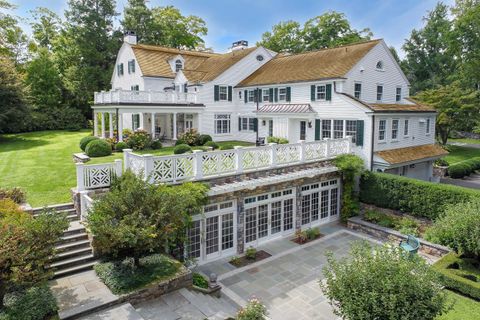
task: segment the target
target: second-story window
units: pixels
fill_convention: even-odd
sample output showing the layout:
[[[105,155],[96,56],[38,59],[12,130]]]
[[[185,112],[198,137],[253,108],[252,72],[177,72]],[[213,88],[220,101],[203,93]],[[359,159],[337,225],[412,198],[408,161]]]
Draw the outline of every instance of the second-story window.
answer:
[[[382,101],[383,97],[383,85],[377,85],[377,101]]]
[[[355,83],[354,86],[354,97],[358,99],[362,98],[361,97],[361,91],[362,87],[361,83]]]
[[[182,69],[183,69],[183,64],[181,60],[179,59],[178,58],[175,62],[175,71],[177,72]]]
[[[285,88],[279,88],[279,101],[286,101],[287,91],[287,89]]]
[[[386,135],[386,120],[380,120],[379,123],[378,136],[378,140],[381,141],[385,141]]]
[[[219,100],[222,101],[226,101],[228,98],[228,90],[227,86],[219,86]]]
[[[397,119],[393,119],[392,122],[392,127],[391,136],[392,140],[397,140],[398,138],[398,132],[399,120]]]
[[[357,127],[357,121],[355,120],[346,120],[346,125],[345,123],[346,129],[346,136],[348,136],[352,137],[352,142],[355,143],[356,143]]]
[[[402,89],[401,87],[397,87],[396,90],[396,101],[399,102],[401,101],[402,97]]]
[[[255,91],[253,90],[249,90],[248,93],[248,102],[255,102]]]
[[[267,102],[269,102],[270,96],[270,94],[269,89],[263,89],[262,92],[262,101]]]
[[[430,130],[431,120],[432,119],[428,118],[426,120],[426,134],[430,134]]]
[[[316,88],[316,99],[319,100],[325,100],[326,98],[326,86],[324,85],[318,85]]]
[[[131,73],[135,73],[135,60],[133,59],[131,60],[129,60],[128,63],[128,73],[131,74]]]
[[[117,75],[120,76],[124,74],[124,72],[123,63],[121,63],[117,65]]]
[[[239,100],[242,100],[242,92],[240,89],[239,94]]]
[[[404,121],[404,136],[408,136],[409,134],[409,121],[410,120],[406,119]]]

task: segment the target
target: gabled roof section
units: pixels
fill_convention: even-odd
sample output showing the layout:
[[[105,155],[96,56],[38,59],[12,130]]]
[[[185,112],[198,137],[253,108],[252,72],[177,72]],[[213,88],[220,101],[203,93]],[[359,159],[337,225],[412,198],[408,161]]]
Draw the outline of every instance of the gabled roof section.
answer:
[[[203,82],[210,81],[214,79],[233,65],[240,60],[256,49],[256,47],[231,52],[223,54],[193,51],[158,46],[144,45],[131,45],[132,49],[140,66],[143,75],[149,77],[158,77],[175,78],[175,74],[172,69],[168,61],[180,54],[185,60],[183,72],[189,82]]]
[[[298,82],[313,81],[322,79],[341,78],[345,77],[346,73],[375,46],[383,40],[377,39],[338,47],[334,48],[324,49],[291,55],[287,54],[279,54],[237,85],[240,86],[250,86]]]
[[[435,144],[427,144],[429,145],[424,145],[394,149],[387,150],[375,152],[375,154],[384,160],[391,165],[403,163],[420,160],[424,159],[437,158],[444,156],[448,154],[448,152],[439,146]]]
[[[423,104],[411,98],[403,98],[409,102],[409,103],[382,104],[378,103],[367,103],[354,97],[349,94],[345,93],[339,93],[344,96],[349,97],[348,98],[357,102],[368,108],[374,112],[379,113],[413,113],[411,112],[426,113],[424,112],[433,113],[437,111],[434,108],[428,105]]]

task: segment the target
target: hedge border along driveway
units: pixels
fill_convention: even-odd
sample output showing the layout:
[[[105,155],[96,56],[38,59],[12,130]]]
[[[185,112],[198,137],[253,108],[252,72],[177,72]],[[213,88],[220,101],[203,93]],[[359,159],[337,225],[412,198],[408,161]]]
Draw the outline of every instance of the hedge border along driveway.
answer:
[[[465,202],[474,197],[480,197],[480,190],[477,190],[455,186],[428,182],[385,173],[379,173],[367,172],[362,175],[360,182],[360,200],[365,203],[409,213],[415,216],[434,219],[443,213],[446,204],[458,203]]]

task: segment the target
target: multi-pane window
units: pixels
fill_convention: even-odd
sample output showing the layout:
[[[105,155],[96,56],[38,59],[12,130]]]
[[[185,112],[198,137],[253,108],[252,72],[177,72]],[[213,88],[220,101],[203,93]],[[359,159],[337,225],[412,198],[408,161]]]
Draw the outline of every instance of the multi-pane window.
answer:
[[[361,91],[362,87],[361,83],[355,83],[354,86],[354,97],[358,99],[362,98],[361,97]]]
[[[426,134],[429,134],[430,132],[431,119],[429,118],[427,118],[426,121]]]
[[[219,100],[222,101],[226,101],[228,98],[228,90],[227,86],[219,86]]]
[[[330,215],[336,215],[338,212],[338,188],[335,188],[331,190],[331,197]]]
[[[222,215],[222,250],[231,249],[234,245],[234,238],[233,240],[234,230],[233,213],[230,213]]]
[[[238,90],[239,100],[242,100],[242,91],[240,90],[239,92]]]
[[[270,98],[270,94],[269,89],[263,89],[262,92],[262,101],[267,102],[269,102]]]
[[[133,59],[131,60],[129,60],[128,63],[128,71],[129,75],[131,73],[135,73],[135,60]]]
[[[131,91],[139,91],[139,85],[132,85],[131,87]]]
[[[218,216],[214,216],[206,219],[206,253],[207,255],[218,251],[219,244],[218,243],[218,221],[219,217]]]
[[[121,63],[117,65],[117,75],[120,76],[124,74],[124,72],[123,63]]]
[[[401,101],[402,93],[402,89],[401,87],[397,87],[396,90],[396,100],[397,102]]]
[[[391,139],[394,140],[398,139],[398,134],[399,120],[397,119],[393,119],[392,122]]]
[[[404,121],[404,136],[408,136],[409,134],[409,121],[410,120],[406,119]]]
[[[248,93],[248,101],[251,102],[255,102],[255,91],[253,90],[249,90]]]
[[[334,120],[333,137],[335,139],[343,138],[343,125],[344,121],[342,120]]]
[[[386,137],[385,135],[386,133],[386,120],[380,120],[379,122],[378,139],[380,141],[384,141]]]
[[[282,201],[276,201],[278,202],[273,202],[271,205],[271,233],[274,234],[282,231]]]
[[[255,125],[255,118],[239,118],[240,123],[240,127],[241,131],[254,131]]]
[[[321,220],[337,214],[338,208],[338,193],[337,180],[324,181],[320,185],[319,183],[302,186],[301,191],[301,224],[304,225],[317,222]]]
[[[325,100],[326,98],[326,86],[324,85],[318,85],[316,88],[316,100]]]
[[[181,60],[179,59],[175,61],[175,71],[177,72],[183,68],[183,64]]]
[[[320,209],[321,215],[321,219],[327,218],[328,217],[329,205],[329,191],[327,190],[323,190],[321,193],[321,205]]]
[[[331,120],[322,120],[322,139],[329,138],[331,138]]]
[[[302,225],[310,223],[310,210],[311,200],[310,202],[311,195],[309,194],[302,196],[301,203],[301,208]]]
[[[257,216],[256,212],[258,208],[254,207],[245,210],[245,242],[251,242],[256,240],[257,238]]]
[[[383,85],[377,85],[377,101],[382,101],[383,97]]]
[[[306,140],[306,121],[300,121],[300,140]]]
[[[287,92],[286,88],[279,88],[279,101],[286,101],[286,96]]]
[[[356,143],[357,133],[357,121],[355,120],[346,120],[346,136],[351,136],[352,138],[352,142],[355,143]]]
[[[231,118],[230,114],[215,114],[214,124],[215,128],[215,134],[226,134],[230,133],[230,118]]]
[[[192,222],[192,226],[188,229],[187,235],[188,239],[187,250],[187,255],[191,258],[199,258],[201,255],[201,228],[200,230],[201,222],[198,220]]]
[[[293,199],[288,199],[284,200],[284,231],[291,230],[293,227]]]

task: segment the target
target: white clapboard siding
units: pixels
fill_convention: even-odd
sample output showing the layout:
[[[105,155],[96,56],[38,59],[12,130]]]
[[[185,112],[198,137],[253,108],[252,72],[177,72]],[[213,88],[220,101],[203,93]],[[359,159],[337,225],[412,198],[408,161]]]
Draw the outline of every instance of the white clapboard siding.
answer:
[[[141,70],[130,44],[124,43],[121,47],[117,56],[111,79],[112,89],[116,89],[131,90],[131,86],[138,85],[140,91],[145,90],[145,85]],[[135,72],[128,74],[128,61],[133,59],[135,60]],[[123,75],[119,76],[117,74],[117,65],[123,62]]]

